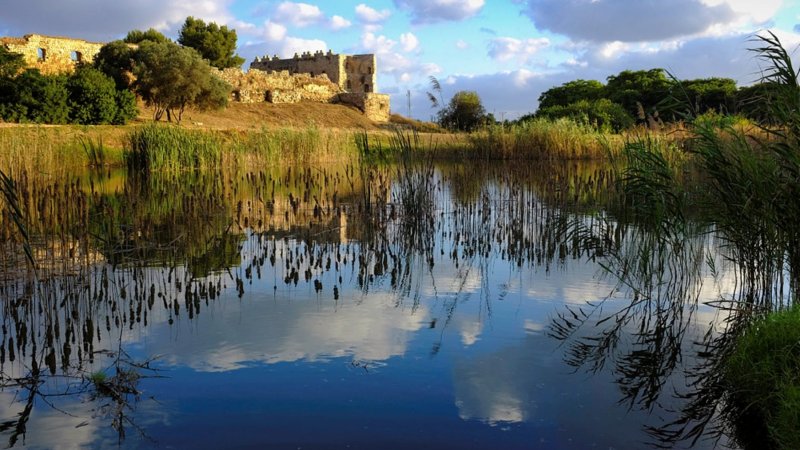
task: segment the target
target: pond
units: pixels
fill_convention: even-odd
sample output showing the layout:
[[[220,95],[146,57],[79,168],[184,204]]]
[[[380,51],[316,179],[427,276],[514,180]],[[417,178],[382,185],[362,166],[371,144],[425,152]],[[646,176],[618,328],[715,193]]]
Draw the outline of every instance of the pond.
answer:
[[[136,175],[104,170],[65,180],[19,177],[20,200],[28,212],[29,247],[23,246],[10,213],[4,216],[0,288],[2,319],[0,436],[7,447],[56,448],[381,448],[626,449],[657,445],[708,448],[729,444],[725,427],[712,434],[715,412],[693,417],[683,430],[679,420],[698,404],[689,396],[706,374],[711,346],[730,316],[714,302],[736,293],[736,270],[719,255],[713,233],[695,233],[679,247],[659,245],[646,228],[631,221],[614,199],[614,171],[602,165],[525,163],[512,166],[471,164],[345,165]],[[688,430],[708,418],[699,440]],[[710,264],[696,264],[700,255],[713,255]],[[32,271],[24,250],[28,249],[38,268]]]

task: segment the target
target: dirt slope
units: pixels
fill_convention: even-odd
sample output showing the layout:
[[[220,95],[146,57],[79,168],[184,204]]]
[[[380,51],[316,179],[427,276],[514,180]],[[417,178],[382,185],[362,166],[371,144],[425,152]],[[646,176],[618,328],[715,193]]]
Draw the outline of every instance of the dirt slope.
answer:
[[[361,129],[373,130],[378,129],[378,125],[368,119],[357,109],[349,106],[306,102],[294,104],[281,104],[261,103],[247,104],[231,102],[226,109],[215,111],[200,112],[192,110],[184,112],[182,125],[189,128],[222,129],[251,129],[283,127],[305,127],[314,125],[320,128]],[[140,104],[140,111],[139,120],[144,121],[152,120],[152,111]]]

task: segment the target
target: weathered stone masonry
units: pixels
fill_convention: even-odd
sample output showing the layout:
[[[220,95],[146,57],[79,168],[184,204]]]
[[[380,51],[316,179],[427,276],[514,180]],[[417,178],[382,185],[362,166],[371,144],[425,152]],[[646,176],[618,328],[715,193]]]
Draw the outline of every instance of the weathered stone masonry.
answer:
[[[265,71],[287,71],[291,74],[305,73],[313,76],[326,75],[328,79],[345,91],[355,93],[371,93],[376,91],[376,58],[374,54],[356,55],[347,55],[335,54],[330,51],[326,53],[319,51],[313,54],[307,52],[300,55],[296,54],[292,59],[280,59],[276,56],[257,58],[250,64],[250,68]]]
[[[80,62],[91,63],[96,55],[104,44],[75,39],[47,36],[35,34],[31,34],[20,38],[12,38],[6,37],[0,38],[0,43],[9,51],[22,54],[28,67],[39,69],[42,74],[53,74],[68,73],[74,70],[75,65]]]
[[[330,52],[326,54],[321,52],[298,55],[291,59],[257,58],[252,62],[248,73],[236,68],[215,71],[215,74],[232,86],[232,100],[247,103],[263,102],[276,103],[293,103],[304,101],[347,104],[359,108],[371,121],[388,122],[390,106],[388,95],[374,93],[376,86],[376,55],[341,55]],[[31,34],[20,38],[6,37],[0,39],[0,44],[10,51],[22,54],[28,67],[38,69],[44,74],[71,73],[79,62],[91,63],[103,44],[67,38]]]

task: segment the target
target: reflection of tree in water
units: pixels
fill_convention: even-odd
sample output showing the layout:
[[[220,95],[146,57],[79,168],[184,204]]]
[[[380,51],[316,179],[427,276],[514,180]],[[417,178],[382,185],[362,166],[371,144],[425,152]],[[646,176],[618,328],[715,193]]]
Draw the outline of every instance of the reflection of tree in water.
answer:
[[[437,257],[449,258],[456,269],[454,289],[434,296],[444,304],[446,317],[438,326],[448,325],[459,302],[470,293],[470,280],[481,280],[482,312],[491,315],[489,274],[493,264],[504,261],[511,267],[540,266],[550,270],[553,263],[580,256],[584,242],[558,240],[567,216],[559,207],[586,209],[607,183],[599,173],[566,166],[549,170],[567,185],[536,181],[522,170],[495,170],[480,166],[456,176],[428,165],[401,167],[369,167],[362,179],[355,169],[296,169],[275,173],[264,171],[240,175],[199,173],[163,174],[126,178],[120,183],[106,177],[63,182],[29,183],[22,186],[39,271],[35,274],[19,269],[19,249],[11,239],[2,244],[3,271],[0,286],[3,312],[0,358],[9,388],[27,392],[28,417],[37,398],[47,405],[42,386],[66,376],[79,384],[110,350],[120,356],[119,335],[165,320],[169,325],[183,317],[193,320],[228,290],[235,289],[241,297],[249,283],[275,272],[275,284],[313,283],[317,292],[336,292],[352,279],[366,293],[381,287],[395,293],[398,307],[409,299],[417,308],[426,276],[437,291],[434,267]],[[466,172],[481,180],[480,193],[470,202],[450,203],[450,194],[458,190]],[[109,389],[111,410],[117,412],[120,399],[135,395],[132,389],[124,396]],[[327,271],[337,275],[335,286],[322,286],[320,280]],[[4,429],[10,431],[28,421],[14,419]],[[4,219],[0,226],[10,236],[13,230]],[[116,381],[132,381],[122,369]],[[126,420],[119,416],[113,420],[121,427]],[[79,394],[76,390],[56,394]]]
[[[655,412],[663,408],[667,397],[678,398],[683,405],[678,418],[667,423],[654,423],[648,429],[658,447],[671,448],[682,440],[694,445],[698,439],[732,437],[742,444],[762,436],[729,400],[727,388],[722,378],[724,364],[737,338],[755,317],[788,303],[791,298],[782,283],[791,276],[776,261],[775,254],[761,254],[747,242],[728,239],[715,232],[713,226],[699,224],[675,215],[641,216],[642,211],[628,212],[628,223],[601,216],[593,220],[571,221],[565,238],[584,242],[587,257],[600,261],[606,274],[616,279],[617,287],[603,301],[568,307],[551,322],[550,335],[566,344],[566,363],[591,372],[607,370],[614,374],[621,393],[620,401],[631,407]],[[709,315],[700,315],[701,308],[713,312],[707,324],[700,322]],[[676,382],[686,376],[687,385]]]

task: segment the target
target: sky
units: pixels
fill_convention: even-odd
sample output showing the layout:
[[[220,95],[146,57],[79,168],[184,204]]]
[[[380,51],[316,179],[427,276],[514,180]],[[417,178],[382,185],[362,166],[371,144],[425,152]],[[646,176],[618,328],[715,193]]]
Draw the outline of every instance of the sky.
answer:
[[[0,0],[0,36],[17,36],[34,33],[72,37],[103,42],[123,37],[129,30],[155,28],[175,39],[187,15],[236,29],[238,36],[238,53],[246,59],[245,69],[255,56],[272,55],[291,57],[295,52],[325,50],[348,54],[375,53],[378,59],[378,91],[392,95],[392,111],[421,119],[429,119],[436,113],[427,96],[432,75],[440,81],[444,102],[461,90],[477,91],[487,111],[499,119],[511,119],[535,111],[540,92],[574,79],[602,80],[623,70],[663,68],[679,78],[729,77],[746,86],[759,78],[760,66],[752,51],[754,34],[772,30],[791,51],[800,44],[800,0],[307,0],[303,2],[269,0]]]

